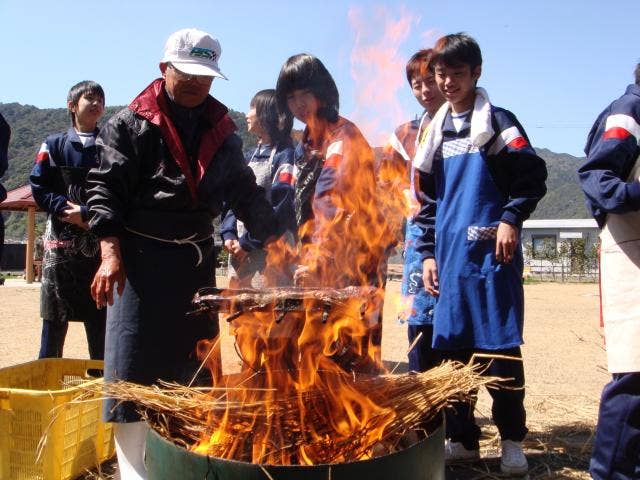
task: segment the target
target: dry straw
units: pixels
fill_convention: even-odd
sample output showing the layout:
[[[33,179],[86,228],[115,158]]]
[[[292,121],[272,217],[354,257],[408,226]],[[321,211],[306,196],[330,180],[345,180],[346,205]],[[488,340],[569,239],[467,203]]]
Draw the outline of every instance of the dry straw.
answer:
[[[422,429],[452,402],[466,400],[475,394],[480,386],[495,383],[498,379],[482,376],[481,366],[447,362],[423,373],[372,376],[329,373],[363,395],[376,407],[363,423],[347,432],[337,431],[326,389],[314,387],[306,391],[283,395],[270,388],[260,388],[264,383],[263,375],[253,374],[243,379],[241,385],[212,388],[196,388],[167,383],[145,386],[120,381],[93,388],[101,388],[103,396],[134,402],[154,430],[167,439],[190,449],[216,432],[223,422],[233,433],[211,444],[206,453],[212,456],[256,463],[283,465],[306,463],[331,463],[351,461],[392,452],[406,446],[407,439],[414,438],[408,432]],[[259,450],[253,445],[253,441],[275,431]],[[328,381],[322,385],[336,384]]]

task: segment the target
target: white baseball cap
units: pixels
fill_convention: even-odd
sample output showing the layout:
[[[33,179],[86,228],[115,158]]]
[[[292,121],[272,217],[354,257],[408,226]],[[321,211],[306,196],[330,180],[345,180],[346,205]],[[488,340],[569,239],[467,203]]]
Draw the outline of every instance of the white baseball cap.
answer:
[[[221,54],[221,50],[220,43],[205,32],[194,28],[187,28],[178,31],[170,35],[165,45],[165,50],[161,63],[170,63],[175,66],[178,70],[191,75],[197,75],[212,76],[227,79],[227,77],[220,72],[218,65],[218,60]]]

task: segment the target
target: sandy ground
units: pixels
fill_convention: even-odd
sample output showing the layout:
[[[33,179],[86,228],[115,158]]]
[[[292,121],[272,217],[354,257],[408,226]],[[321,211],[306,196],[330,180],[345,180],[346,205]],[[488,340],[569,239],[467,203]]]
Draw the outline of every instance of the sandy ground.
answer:
[[[531,468],[529,478],[589,478],[587,472],[592,433],[596,419],[600,392],[608,377],[601,333],[598,323],[599,308],[597,284],[568,284],[540,283],[525,286],[526,304],[524,359],[527,384],[526,403],[530,433],[526,442]],[[39,348],[41,323],[39,315],[39,284],[28,286],[17,280],[9,280],[0,289],[0,368],[36,359]],[[448,468],[447,478],[466,479],[495,478],[498,468],[499,440],[490,420],[490,405],[486,392],[481,392],[476,414],[484,431],[482,454],[487,459],[472,466]],[[382,355],[386,364],[400,371],[406,369],[406,326],[398,323],[394,306],[399,290],[399,282],[391,281],[388,286],[384,319]],[[65,356],[72,358],[89,358],[82,324],[71,323],[65,347]],[[223,325],[223,355],[226,367],[233,369],[237,363],[228,331]]]

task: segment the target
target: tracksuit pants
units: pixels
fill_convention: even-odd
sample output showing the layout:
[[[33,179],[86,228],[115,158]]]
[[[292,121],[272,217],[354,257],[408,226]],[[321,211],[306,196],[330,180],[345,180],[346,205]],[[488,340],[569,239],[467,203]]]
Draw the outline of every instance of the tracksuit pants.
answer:
[[[595,480],[623,480],[640,478],[640,372],[614,374],[611,382],[604,387],[601,398],[599,414],[590,466],[590,473]]]

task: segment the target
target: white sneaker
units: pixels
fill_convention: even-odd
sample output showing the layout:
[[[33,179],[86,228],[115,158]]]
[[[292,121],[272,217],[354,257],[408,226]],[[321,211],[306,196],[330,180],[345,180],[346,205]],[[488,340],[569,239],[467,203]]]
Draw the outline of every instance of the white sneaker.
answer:
[[[515,475],[523,475],[527,473],[528,469],[528,462],[523,452],[521,442],[517,442],[509,440],[504,440],[502,443],[501,465],[501,470],[504,474]]]
[[[479,460],[480,457],[478,449],[472,450],[466,449],[461,442],[453,442],[447,439],[445,442],[445,461],[452,462],[470,462],[474,461]]]

